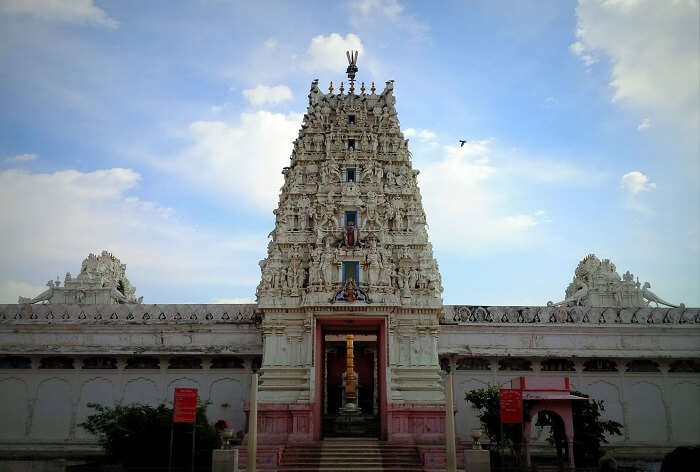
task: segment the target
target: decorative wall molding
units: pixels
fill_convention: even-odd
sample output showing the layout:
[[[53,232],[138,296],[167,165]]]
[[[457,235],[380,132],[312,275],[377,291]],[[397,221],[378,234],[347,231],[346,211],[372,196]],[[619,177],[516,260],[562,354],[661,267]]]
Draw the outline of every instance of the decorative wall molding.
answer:
[[[624,308],[616,307],[587,307],[577,306],[573,307],[551,306],[491,306],[469,305],[444,305],[443,310],[443,315],[440,320],[442,325],[459,324],[510,324],[589,325],[594,324],[614,326],[627,325],[653,326],[658,325],[700,325],[700,308],[674,308],[628,307]]]

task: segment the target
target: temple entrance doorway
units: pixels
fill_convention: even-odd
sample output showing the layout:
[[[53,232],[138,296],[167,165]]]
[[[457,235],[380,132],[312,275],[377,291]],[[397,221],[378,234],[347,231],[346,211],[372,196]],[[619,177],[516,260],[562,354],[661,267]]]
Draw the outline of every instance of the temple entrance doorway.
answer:
[[[323,360],[322,364],[323,380],[322,397],[323,437],[379,437],[380,406],[379,383],[379,358],[378,343],[379,333],[377,327],[373,326],[365,328],[354,327],[350,330],[339,326],[323,328]],[[353,415],[347,415],[347,406],[353,399],[348,397],[347,391],[348,379],[348,335],[352,335],[352,352],[355,388],[357,398],[354,404],[356,411]]]

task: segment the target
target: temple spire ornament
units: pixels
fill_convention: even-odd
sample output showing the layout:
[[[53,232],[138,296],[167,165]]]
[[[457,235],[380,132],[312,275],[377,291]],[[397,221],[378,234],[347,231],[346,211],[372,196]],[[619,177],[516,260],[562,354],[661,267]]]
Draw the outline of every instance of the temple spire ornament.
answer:
[[[349,65],[346,71],[347,75],[348,75],[350,87],[349,91],[350,95],[354,93],[355,87],[354,89],[355,76],[359,69],[356,64],[359,52],[357,51],[346,51],[346,55]]]

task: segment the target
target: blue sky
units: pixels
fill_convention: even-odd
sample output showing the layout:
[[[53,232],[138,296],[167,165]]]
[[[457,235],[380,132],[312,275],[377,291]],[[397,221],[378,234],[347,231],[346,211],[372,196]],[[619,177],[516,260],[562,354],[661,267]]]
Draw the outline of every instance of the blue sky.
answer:
[[[0,303],[37,294],[49,278],[77,271],[86,254],[107,249],[127,264],[127,275],[147,303],[197,303],[252,300],[273,219],[281,175],[300,125],[311,80],[318,78],[324,89],[345,79],[345,49],[360,50],[358,79],[382,88],[385,81],[394,78],[399,118],[413,154],[434,247],[445,285],[444,302],[459,304],[540,304],[561,299],[578,261],[591,251],[614,262],[620,274],[629,269],[665,300],[700,306],[700,256],[699,41],[697,0],[459,1],[434,3],[381,0],[346,2],[305,2],[41,0],[0,0]],[[459,149],[458,139],[470,140]]]

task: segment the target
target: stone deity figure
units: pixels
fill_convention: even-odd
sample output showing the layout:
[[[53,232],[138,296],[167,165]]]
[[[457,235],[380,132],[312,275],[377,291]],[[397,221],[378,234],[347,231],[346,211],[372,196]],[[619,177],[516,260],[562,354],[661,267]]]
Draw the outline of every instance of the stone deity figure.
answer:
[[[407,167],[403,166],[400,166],[398,170],[398,174],[396,177],[396,185],[402,187],[407,186],[409,180],[408,171]]]
[[[312,140],[313,140],[314,148],[315,151],[321,151],[322,146],[324,142],[324,135],[320,133],[316,134],[314,134]]]
[[[301,188],[303,188],[304,182],[303,176],[301,168],[298,168],[296,172],[293,173],[292,178],[292,188],[298,191]]]
[[[266,290],[272,288],[272,281],[273,277],[271,272],[267,266],[267,262],[265,260],[261,260],[259,263],[261,270],[262,275],[261,282],[259,286],[259,290]]]
[[[382,108],[378,105],[374,107],[372,111],[375,118],[375,123],[378,128],[381,123]]]
[[[320,265],[322,278],[323,278],[322,282],[326,285],[333,285],[337,282],[336,266],[337,262],[336,260],[336,256],[332,250],[329,245],[325,249],[321,256]]]
[[[395,103],[395,98],[393,94],[393,80],[384,82],[386,85],[384,90],[380,95],[384,100],[387,105],[393,107]]]
[[[349,221],[345,228],[344,235],[344,245],[347,247],[354,247],[358,244],[359,240],[359,229],[355,226],[353,221]]]
[[[331,183],[338,183],[342,182],[342,174],[339,168],[339,166],[335,159],[331,159],[329,166],[329,174]]]
[[[374,171],[374,180],[378,185],[382,186],[383,182],[384,174],[383,167],[381,166],[375,166]]]
[[[306,231],[308,226],[310,215],[310,200],[305,194],[300,200],[298,205],[299,219],[299,229],[302,231]]]
[[[309,285],[313,286],[321,284],[320,267],[320,258],[319,254],[315,252],[312,256],[310,260],[309,267]]]
[[[410,270],[408,278],[408,282],[409,288],[414,289],[417,285],[417,283],[419,278],[419,274],[418,270],[414,267],[413,266]]]
[[[391,186],[396,185],[396,178],[392,167],[388,167],[385,174],[386,178],[386,183]]]
[[[321,165],[320,168],[320,172],[319,170],[321,183],[322,185],[326,185],[329,183],[330,179],[330,165],[328,161],[324,161]]]
[[[374,183],[374,177],[375,179],[374,170],[375,166],[373,161],[370,160],[363,164],[362,171],[362,178],[363,182],[368,183]]]
[[[378,285],[383,286],[387,286],[391,285],[391,277],[389,265],[389,262],[383,259],[379,267]]]
[[[368,270],[368,282],[370,286],[378,285],[379,281],[379,275],[381,266],[379,260],[379,254],[376,247],[376,241],[372,240],[370,249],[366,257],[366,259]]]
[[[397,281],[400,289],[402,297],[408,297],[412,294],[410,292],[409,273],[409,269],[405,267],[399,269],[398,277]]]
[[[317,104],[321,99],[323,95],[318,86],[318,79],[315,79],[311,85],[309,96],[308,95],[309,101],[309,105],[313,106]]]
[[[363,131],[362,133],[361,140],[361,145],[360,149],[363,151],[368,151],[370,150],[370,146],[367,134]]]

